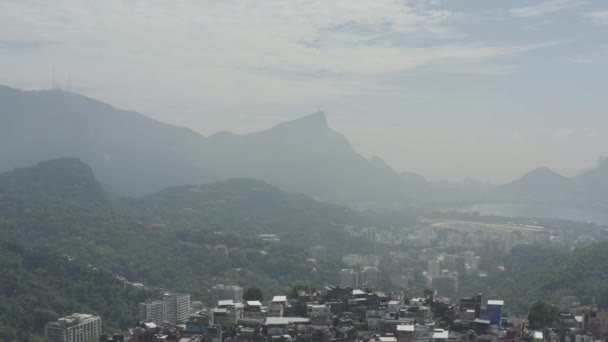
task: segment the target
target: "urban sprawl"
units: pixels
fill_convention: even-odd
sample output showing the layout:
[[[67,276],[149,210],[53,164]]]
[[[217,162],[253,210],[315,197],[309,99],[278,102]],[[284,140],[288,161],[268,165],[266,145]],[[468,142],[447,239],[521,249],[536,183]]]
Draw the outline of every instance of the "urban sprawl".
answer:
[[[114,335],[102,334],[101,318],[91,314],[78,313],[47,323],[45,331],[47,341],[129,341],[230,342],[294,341],[303,342],[358,341],[383,342],[512,342],[527,341],[580,342],[605,341],[608,336],[608,312],[598,309],[593,303],[583,304],[574,296],[564,296],[554,306],[559,309],[557,321],[547,325],[530,322],[529,318],[506,314],[509,303],[497,298],[486,298],[481,294],[473,293],[463,296],[459,288],[459,278],[477,279],[489,276],[482,266],[480,251],[493,250],[505,253],[518,244],[558,245],[567,248],[581,248],[604,236],[574,236],[558,235],[539,226],[510,224],[483,224],[461,221],[421,220],[419,229],[405,233],[378,231],[373,227],[348,231],[353,235],[376,242],[378,253],[368,255],[349,254],[341,256],[343,268],[337,272],[335,283],[321,288],[300,290],[290,294],[275,294],[269,301],[245,299],[246,290],[239,286],[218,284],[209,289],[209,298],[194,301],[189,294],[166,293],[160,298],[151,299],[139,304],[139,321],[127,333]],[[380,264],[385,257],[393,260],[414,259],[425,265],[425,269],[405,268],[395,274],[382,275]],[[327,257],[327,247],[316,246],[309,249],[309,259],[302,261],[311,263]],[[280,243],[280,238],[272,234],[263,234],[259,238],[270,243]],[[389,281],[392,291],[379,291],[381,278]],[[228,248],[212,246],[223,253],[230,253]],[[144,286],[130,282],[128,286]]]

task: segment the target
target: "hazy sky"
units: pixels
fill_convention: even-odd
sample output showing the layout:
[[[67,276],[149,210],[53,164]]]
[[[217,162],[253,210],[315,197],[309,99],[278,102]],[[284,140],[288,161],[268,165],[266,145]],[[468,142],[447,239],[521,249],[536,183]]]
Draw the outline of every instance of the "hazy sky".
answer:
[[[473,178],[497,182],[509,180],[534,167],[546,165],[568,175],[593,165],[599,156],[608,154],[608,0],[430,0],[406,1],[384,0],[283,0],[148,1],[40,0],[0,0],[0,83],[24,89],[50,88],[55,65],[57,82],[63,84],[71,77],[72,89],[123,108],[137,110],[162,121],[187,126],[207,135],[224,129],[242,133],[257,130],[313,112],[319,107],[327,113],[331,125],[348,137],[365,156],[379,155],[397,170],[415,171],[435,180]]]

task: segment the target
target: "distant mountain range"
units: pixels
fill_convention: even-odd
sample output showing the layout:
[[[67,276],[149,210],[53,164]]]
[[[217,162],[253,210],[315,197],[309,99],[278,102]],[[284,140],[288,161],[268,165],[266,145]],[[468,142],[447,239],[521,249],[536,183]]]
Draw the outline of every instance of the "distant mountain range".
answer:
[[[394,171],[378,158],[368,160],[356,152],[346,138],[329,127],[324,113],[320,112],[292,121],[283,123],[265,131],[244,135],[225,132],[205,137],[191,130],[162,123],[135,112],[120,110],[109,105],[83,96],[58,90],[44,91],[23,91],[0,86],[0,146],[11,146],[0,150],[0,172],[46,160],[63,157],[78,157],[91,166],[106,189],[111,192],[127,195],[135,195],[151,193],[169,186],[206,183],[236,177],[256,178],[292,191],[301,192],[323,200],[354,203],[398,202],[419,197],[418,190],[429,186],[422,177],[409,175],[403,176]]]
[[[259,179],[287,190],[304,193],[318,199],[367,207],[402,207],[403,205],[461,203],[485,200],[500,201],[560,201],[576,198],[577,203],[597,201],[608,187],[608,166],[604,163],[580,176],[571,179],[560,176],[545,168],[538,169],[511,183],[491,189],[481,184],[465,184],[458,186],[430,182],[420,175],[408,172],[398,173],[377,156],[367,159],[358,153],[344,136],[329,127],[324,113],[318,112],[296,120],[279,124],[267,130],[244,135],[224,132],[205,137],[189,129],[162,123],[135,112],[117,109],[109,105],[84,96],[59,90],[25,91],[0,86],[0,147],[0,171],[31,165],[43,160],[64,157],[78,157],[92,167],[103,186],[110,192],[125,195],[149,194],[170,186],[207,183],[238,177]]]
[[[490,192],[489,200],[498,201],[548,203],[554,203],[603,208],[608,207],[608,159],[603,159],[593,168],[573,177],[565,177],[546,167],[542,167],[531,171],[514,181],[497,187]]]

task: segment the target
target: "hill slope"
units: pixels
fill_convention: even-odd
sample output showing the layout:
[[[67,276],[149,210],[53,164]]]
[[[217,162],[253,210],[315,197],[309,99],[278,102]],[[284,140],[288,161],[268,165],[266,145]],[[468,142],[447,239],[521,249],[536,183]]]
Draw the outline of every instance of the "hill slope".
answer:
[[[43,341],[43,334],[45,323],[75,312],[93,313],[102,316],[103,330],[111,333],[120,331],[132,325],[137,318],[137,304],[157,292],[126,285],[110,272],[92,267],[77,260],[72,260],[58,251],[46,248],[40,248],[25,241],[20,241],[18,236],[0,233],[0,271],[2,275],[0,279],[0,340],[9,341]]]
[[[499,199],[524,201],[528,200],[535,201],[557,201],[565,197],[569,189],[572,185],[571,180],[546,167],[540,167],[529,172],[520,178],[497,188],[494,193],[494,197]]]
[[[94,168],[97,175],[109,191],[126,194],[146,193],[171,185],[202,182],[207,179],[197,156],[197,151],[204,138],[190,130],[161,123],[134,112],[120,110],[101,102],[79,95],[58,90],[46,91],[22,91],[0,86],[0,146],[8,146],[12,148],[0,149],[0,171],[6,171],[16,167],[23,167],[40,161],[63,157],[78,157]]]
[[[106,201],[104,192],[100,184],[95,177],[91,168],[76,158],[62,158],[38,163],[34,166],[15,170],[11,172],[0,174],[0,196],[7,197],[49,197],[78,202],[91,202],[100,204]]]
[[[305,283],[321,285],[333,282],[340,265],[337,253],[370,253],[373,249],[372,243],[350,236],[343,226],[363,227],[374,223],[370,220],[344,207],[321,203],[302,195],[287,193],[258,180],[240,179],[201,186],[174,187],[142,198],[109,199],[95,179],[90,168],[77,159],[64,158],[0,174],[0,263],[4,276],[0,281],[0,312],[24,312],[18,317],[0,314],[0,334],[16,334],[10,327],[17,326],[25,333],[41,334],[42,321],[79,310],[98,312],[109,318],[110,326],[123,329],[133,322],[134,297],[129,292],[118,298],[106,296],[115,285],[114,278],[88,272],[94,268],[151,286],[190,293],[196,298],[205,300],[208,288],[219,283],[261,287],[268,293],[281,293],[294,284]],[[328,247],[328,259],[309,263],[307,248],[320,243]],[[281,238],[281,243],[267,243],[258,238],[259,233],[275,233]],[[67,256],[75,263],[65,265]],[[88,281],[100,281],[94,287]],[[63,281],[74,281],[66,286]]]

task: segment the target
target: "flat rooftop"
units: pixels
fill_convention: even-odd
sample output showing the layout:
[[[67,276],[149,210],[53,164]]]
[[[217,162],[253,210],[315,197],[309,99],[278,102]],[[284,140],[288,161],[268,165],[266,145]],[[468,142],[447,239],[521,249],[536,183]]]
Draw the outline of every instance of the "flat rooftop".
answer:
[[[267,317],[265,323],[265,325],[286,325],[292,323],[307,323],[310,321],[309,318],[297,317]]]

